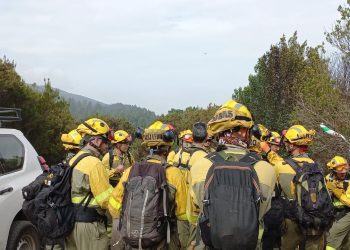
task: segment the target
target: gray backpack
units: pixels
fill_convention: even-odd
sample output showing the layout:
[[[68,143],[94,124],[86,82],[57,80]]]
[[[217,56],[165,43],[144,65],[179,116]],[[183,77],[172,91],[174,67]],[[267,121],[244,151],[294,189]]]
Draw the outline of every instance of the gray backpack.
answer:
[[[120,227],[121,235],[125,242],[132,247],[141,249],[153,247],[157,245],[162,241],[167,238],[167,243],[170,243],[170,228],[168,212],[168,187],[167,189],[165,170],[166,166],[162,164],[144,162],[136,164],[131,168],[128,181],[125,185],[125,192],[122,205],[122,211],[120,223]]]

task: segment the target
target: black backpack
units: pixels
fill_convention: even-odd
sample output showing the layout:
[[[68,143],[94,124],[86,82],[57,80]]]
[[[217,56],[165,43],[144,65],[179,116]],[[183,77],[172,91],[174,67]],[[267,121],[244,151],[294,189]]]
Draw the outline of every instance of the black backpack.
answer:
[[[285,202],[282,196],[281,195],[281,188],[278,183],[277,183],[274,190],[274,194],[271,200],[271,206],[267,213],[265,214],[263,219],[264,223],[264,227],[268,229],[279,229],[284,219],[284,214]]]
[[[79,161],[88,156],[92,155],[88,153],[83,153],[77,157],[77,158],[70,167],[67,163],[61,163],[56,166],[57,172],[56,177],[52,179],[51,185],[44,188],[37,194],[34,200],[35,204],[35,211],[37,215],[36,224],[39,232],[48,239],[53,240],[62,240],[71,233],[74,227],[75,219],[75,211],[73,203],[71,201],[71,178],[73,169]],[[81,205],[88,197],[87,197],[79,204]]]
[[[166,182],[165,165],[156,163],[142,162],[132,166],[129,174],[128,181],[125,185],[125,193],[123,198],[121,218],[119,226],[121,235],[126,243],[132,247],[137,248],[149,248],[157,245],[166,238],[168,243],[170,242],[170,228],[168,210],[168,188]]]
[[[259,206],[259,202],[261,195],[258,177],[253,166],[261,158],[255,153],[248,153],[240,159],[235,159],[231,162],[231,156],[222,151],[210,154],[205,157],[213,162],[213,164],[208,172],[205,183],[205,194],[203,212],[199,219],[202,241],[208,246],[217,249],[243,249],[248,250],[256,248],[258,237],[259,221],[258,223]]]
[[[316,163],[311,163],[303,162],[299,164],[289,157],[288,159],[284,160],[293,168],[296,173],[293,179],[294,187],[295,185],[295,205],[296,207],[294,216],[303,230],[305,232],[309,230],[325,231],[329,229],[332,224],[334,216],[334,209],[331,197],[326,187],[324,175],[322,168]],[[298,165],[302,163],[302,167]]]
[[[47,171],[46,170],[41,174],[32,182],[26,186],[22,188],[22,195],[24,199],[22,206],[22,210],[26,217],[32,224],[37,225],[37,212],[36,201],[35,199],[40,192],[44,189],[48,188],[49,186],[54,185],[61,180],[68,165],[66,159],[61,162],[55,165],[49,167]]]

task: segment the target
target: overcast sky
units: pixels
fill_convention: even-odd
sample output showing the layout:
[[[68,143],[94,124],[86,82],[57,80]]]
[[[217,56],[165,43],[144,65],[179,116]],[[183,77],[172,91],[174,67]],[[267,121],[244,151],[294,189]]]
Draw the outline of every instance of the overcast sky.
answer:
[[[309,45],[316,46],[324,41],[324,32],[330,29],[338,17],[337,6],[346,1],[330,0],[157,0],[90,0],[0,0],[0,55],[15,61],[17,65],[17,70],[27,83],[43,84],[43,78],[50,78],[53,86],[72,93],[86,96],[107,103],[117,103],[133,104],[150,109],[158,114],[165,113],[172,108],[184,108],[190,106],[206,107],[210,103],[221,104],[230,99],[234,89],[247,84],[249,74],[254,73],[254,66],[262,55],[285,34],[289,37],[297,29],[300,41],[308,40]]]

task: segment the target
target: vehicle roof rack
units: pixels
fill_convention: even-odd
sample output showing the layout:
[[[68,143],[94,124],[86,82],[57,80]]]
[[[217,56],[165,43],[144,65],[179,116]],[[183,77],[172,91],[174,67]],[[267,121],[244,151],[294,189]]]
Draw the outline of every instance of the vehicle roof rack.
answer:
[[[0,128],[2,122],[7,122],[20,121],[22,120],[21,113],[21,109],[17,108],[8,108],[0,107]]]

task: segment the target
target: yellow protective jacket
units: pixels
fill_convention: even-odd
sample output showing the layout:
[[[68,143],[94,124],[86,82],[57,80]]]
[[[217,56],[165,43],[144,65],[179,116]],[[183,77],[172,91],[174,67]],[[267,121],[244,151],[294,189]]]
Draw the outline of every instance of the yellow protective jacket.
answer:
[[[78,156],[86,152],[92,155],[84,158],[74,167],[72,175],[71,184],[71,195],[72,203],[78,204],[91,192],[93,196],[87,207],[96,208],[100,214],[104,214],[103,209],[108,209],[108,201],[113,189],[108,180],[108,174],[99,158],[101,155],[96,149],[89,145],[87,145],[72,158],[69,163],[72,164]]]
[[[295,187],[293,183],[293,179],[296,174],[296,173],[292,167],[283,160],[279,160],[281,161],[277,162],[275,166],[276,166],[278,175],[278,179],[283,192],[287,197],[287,198],[291,200],[295,199],[295,192],[294,194]],[[309,158],[307,154],[303,154],[298,156],[293,156],[292,159],[298,163],[301,163],[299,164],[302,168],[302,162],[313,163],[315,162],[310,158]]]
[[[339,180],[335,177],[334,177],[329,174],[328,174],[325,179],[326,179],[326,183],[332,183],[336,188],[337,189],[330,190],[333,194],[333,204],[336,208],[340,208],[345,207],[345,206],[350,207],[350,185],[348,186],[346,190],[344,190],[344,180]]]
[[[282,157],[276,152],[272,151],[271,151],[267,153],[267,159],[270,164],[274,166],[275,166],[279,163],[283,161],[284,161]],[[277,173],[277,167],[276,169],[276,175]]]
[[[189,156],[188,164],[189,168],[186,173],[185,177],[188,185],[188,190],[187,205],[186,210],[188,221],[193,224],[197,224],[198,216],[200,212],[199,208],[194,201],[194,193],[192,189],[192,183],[190,170],[195,163],[202,158],[203,158],[208,154],[205,148],[199,144],[193,143],[189,150],[190,151]]]
[[[174,162],[174,158],[176,154],[176,152],[177,151],[174,150],[170,151],[170,152],[167,157],[167,162],[171,165],[173,165]]]
[[[179,220],[187,220],[186,211],[187,192],[186,183],[181,172],[178,168],[169,165],[166,169],[166,178],[171,194],[169,194],[169,201],[172,207],[176,206],[175,207],[175,214],[171,215]],[[129,173],[132,168],[128,168],[123,174],[119,182],[113,191],[109,201],[108,207],[111,214],[113,218],[119,218],[122,206],[122,202],[124,195],[124,184],[128,181]],[[153,156],[148,156],[146,161],[148,162],[161,164],[162,162],[159,156],[155,155],[151,155]]]
[[[117,165],[122,165],[126,168],[128,168],[132,166],[135,162],[134,158],[133,157],[130,153],[127,153],[120,155],[117,154],[116,150],[113,150],[113,160],[112,167],[110,167],[110,153],[105,154],[102,160],[102,162],[108,172],[109,177],[110,181],[116,183],[120,180],[121,176],[121,174],[114,174],[114,169],[119,166]]]
[[[262,202],[260,203],[259,216],[260,220],[269,209],[271,204],[271,200],[273,192],[277,178],[275,170],[268,162],[261,160],[256,163],[254,167],[259,179],[260,188],[263,196]],[[190,170],[191,176],[191,188],[190,190],[193,203],[199,208],[199,212],[203,210],[204,188],[206,176],[209,169],[212,165],[211,161],[205,157],[203,157],[194,163]],[[230,145],[226,145],[228,149],[224,149],[226,154],[235,154],[240,158],[250,152],[246,149],[241,147]]]

